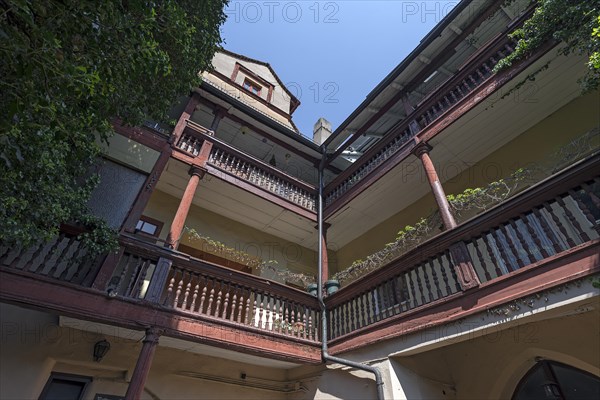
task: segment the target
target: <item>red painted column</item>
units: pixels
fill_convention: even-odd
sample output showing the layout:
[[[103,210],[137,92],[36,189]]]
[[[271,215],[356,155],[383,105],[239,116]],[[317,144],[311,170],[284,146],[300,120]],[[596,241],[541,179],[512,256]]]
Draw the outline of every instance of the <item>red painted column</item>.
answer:
[[[425,143],[421,143],[414,148],[414,154],[421,160],[441,215],[445,230],[449,230],[455,228],[457,224],[452,213],[444,191],[432,161],[428,154],[432,147]],[[475,271],[472,261],[467,248],[464,242],[460,241],[451,245],[449,250],[451,255],[455,272],[462,290],[468,290],[479,286],[480,282]]]
[[[139,356],[130,382],[125,397],[126,400],[137,400],[141,397],[149,371],[151,367],[155,350],[162,332],[155,328],[147,328],[142,348]]]
[[[447,230],[454,228],[457,224],[450,210],[450,207],[434,166],[429,155],[431,148],[432,147],[425,143],[421,143],[414,148],[414,153],[421,161],[425,170],[426,174],[440,212],[444,227]]]
[[[322,254],[322,274],[321,274],[323,285],[329,278],[328,258],[327,245],[327,230],[331,225],[327,223],[323,223],[323,234],[321,238],[323,251]]]
[[[173,249],[177,249],[186,219],[189,212],[196,189],[205,172],[202,168],[193,166],[190,170],[190,178],[175,215],[166,241],[167,242],[167,246]]]

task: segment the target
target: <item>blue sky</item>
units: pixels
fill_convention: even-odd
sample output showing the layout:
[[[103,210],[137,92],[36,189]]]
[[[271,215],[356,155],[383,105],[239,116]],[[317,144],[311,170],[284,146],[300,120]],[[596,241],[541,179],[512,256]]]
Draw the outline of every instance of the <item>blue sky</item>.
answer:
[[[222,28],[224,47],[228,50],[270,63],[286,86],[300,99],[301,105],[293,115],[294,121],[302,133],[312,138],[312,127],[319,117],[323,116],[331,122],[334,131],[382,79],[415,48],[423,37],[456,5],[459,1],[402,1],[398,0],[378,1],[358,0],[336,1],[263,1],[231,0],[225,11],[228,17]]]

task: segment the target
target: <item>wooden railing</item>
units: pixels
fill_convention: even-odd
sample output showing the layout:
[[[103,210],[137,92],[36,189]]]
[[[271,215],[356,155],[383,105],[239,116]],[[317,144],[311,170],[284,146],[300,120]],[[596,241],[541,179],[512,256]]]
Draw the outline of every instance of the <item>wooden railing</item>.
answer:
[[[445,232],[426,242],[380,269],[354,282],[328,298],[329,328],[330,339],[335,339],[360,330],[377,322],[460,292],[455,273],[455,263],[450,251],[452,246],[463,245],[468,249],[472,265],[480,281],[485,283],[529,265],[567,251],[579,245],[596,240],[600,237],[600,155],[595,155],[542,182],[487,212],[470,220],[450,231]]]
[[[0,245],[0,266],[7,267],[83,286],[90,286],[94,278],[101,258],[89,257],[88,252],[77,237],[79,232],[75,232],[71,229],[62,229],[58,236],[49,241],[36,244],[27,248],[6,246]]]
[[[179,148],[194,156],[198,155],[203,142],[208,140],[213,146],[207,162],[221,171],[249,183],[253,186],[261,189],[312,212],[316,212],[316,191],[314,187],[287,174],[262,161],[240,151],[208,134],[207,129],[188,120],[188,128],[183,133],[177,144]]]
[[[186,255],[182,253],[170,251],[138,240],[132,237],[126,236],[121,239],[125,252],[113,274],[107,288],[111,295],[153,302],[163,307],[173,309],[186,314],[228,324],[241,329],[251,329],[276,335],[296,338],[312,342],[319,342],[319,332],[320,312],[316,299],[308,294],[263,278],[221,267]],[[161,264],[166,262],[167,270],[161,271]]]
[[[433,124],[443,115],[456,106],[471,93],[484,84],[493,74],[492,70],[496,63],[512,51],[515,45],[514,41],[504,32],[498,36],[471,58],[469,62],[454,76],[448,80],[439,88],[417,105],[414,111],[404,119],[388,130],[381,141],[368,151],[351,166],[325,187],[325,205],[329,206],[340,199],[366,177],[377,170],[402,149],[410,144],[412,138],[421,130]],[[410,123],[414,123],[411,130]],[[416,130],[414,124],[417,124]]]

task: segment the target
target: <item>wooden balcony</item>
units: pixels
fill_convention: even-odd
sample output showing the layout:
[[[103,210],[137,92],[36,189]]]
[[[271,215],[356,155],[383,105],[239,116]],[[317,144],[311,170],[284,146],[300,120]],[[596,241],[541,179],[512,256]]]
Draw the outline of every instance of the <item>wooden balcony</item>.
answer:
[[[412,324],[411,330],[420,329],[483,310],[545,287],[553,281],[543,276],[559,266],[565,268],[563,279],[592,273],[600,269],[600,176],[600,155],[595,155],[572,166],[499,205],[487,212],[433,238],[383,267],[361,278],[327,298],[329,317],[329,340],[337,351],[344,351],[408,332],[397,328],[397,324]],[[467,262],[473,268],[481,284],[474,289],[462,290],[457,277],[458,264]],[[462,259],[457,259],[452,249],[458,247],[466,248],[468,254]],[[523,285],[524,279],[530,279],[531,284]]]
[[[206,141],[212,143],[212,148],[206,164],[207,172],[243,189],[306,217],[310,219],[315,219],[316,211],[316,188],[256,158],[242,152],[209,134],[208,130],[200,125],[188,120],[186,128],[176,144],[176,148],[186,153],[190,160],[199,155],[202,144]]]
[[[600,154],[581,161],[486,212],[429,240],[385,266],[359,279],[326,298],[329,339],[332,353],[339,353],[479,312],[596,272],[600,269]],[[170,336],[273,358],[304,363],[320,363],[319,353],[321,312],[316,297],[273,281],[216,265],[144,241],[132,235],[121,236],[122,252],[103,287],[95,286],[101,261],[89,258],[74,232],[64,232],[54,240],[25,250],[0,247],[0,300],[45,309],[65,315],[135,329],[146,326],[158,326]],[[470,289],[462,289],[456,271],[465,266],[474,270],[479,282]],[[466,249],[462,255],[455,248]]]

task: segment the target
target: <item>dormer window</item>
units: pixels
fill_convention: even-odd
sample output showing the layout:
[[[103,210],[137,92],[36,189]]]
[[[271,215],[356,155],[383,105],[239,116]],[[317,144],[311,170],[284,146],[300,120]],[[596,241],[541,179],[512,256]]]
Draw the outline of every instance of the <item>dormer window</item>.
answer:
[[[261,88],[261,86],[252,81],[247,78],[246,78],[243,83],[243,88],[254,94],[258,96],[260,96]]]

